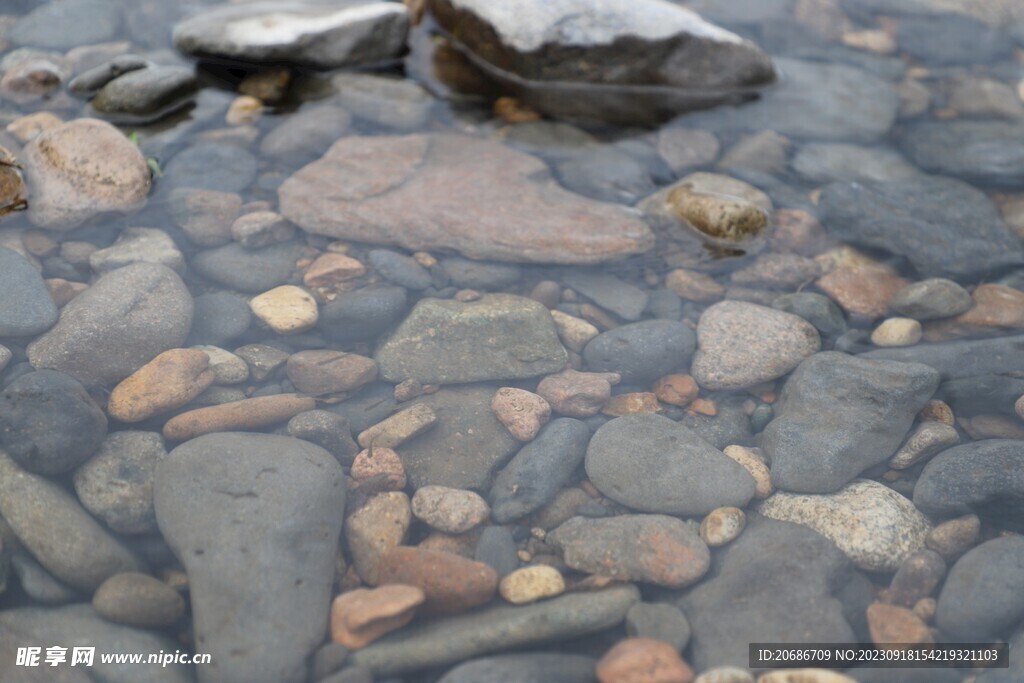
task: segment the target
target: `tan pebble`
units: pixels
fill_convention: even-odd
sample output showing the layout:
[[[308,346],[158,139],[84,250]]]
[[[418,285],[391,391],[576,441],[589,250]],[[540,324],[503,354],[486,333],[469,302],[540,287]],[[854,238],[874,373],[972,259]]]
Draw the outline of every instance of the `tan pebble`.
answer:
[[[169,626],[175,623],[185,614],[186,608],[185,601],[176,590],[162,581],[145,573],[131,572],[124,572],[113,575],[102,583],[93,595],[92,604],[96,612],[108,620],[116,623],[147,628],[156,628]]]
[[[28,115],[19,117],[6,126],[6,131],[12,135],[21,143],[26,143],[33,139],[41,133],[62,124],[62,120],[52,112],[41,111]]]
[[[365,448],[371,445],[394,448],[426,431],[436,423],[437,417],[433,410],[425,404],[415,404],[370,427],[359,434],[357,440],[360,446]]]
[[[952,561],[975,546],[979,540],[981,529],[980,518],[974,514],[970,514],[940,523],[930,531],[925,540],[925,547],[936,552],[948,562]]]
[[[338,595],[331,604],[330,623],[332,640],[352,650],[364,647],[387,633],[402,627],[411,621],[418,606],[424,602],[425,594],[419,587],[397,584],[393,584],[373,589],[358,589]]]
[[[534,393],[520,389],[509,387],[503,387],[496,392],[491,402],[491,408],[497,418],[508,430],[513,437],[520,441],[529,441],[535,438],[543,426],[550,420],[551,412],[551,407],[545,399]]]
[[[530,552],[526,550],[521,549],[517,551],[517,556],[519,560],[523,562],[527,562],[531,561],[533,556]]]
[[[245,431],[285,421],[301,412],[314,409],[317,403],[313,398],[300,396],[296,394],[281,394],[270,396],[251,398],[193,410],[177,415],[164,425],[163,432],[165,438],[172,441],[182,441],[194,438],[207,433],[231,431]]]
[[[216,378],[215,383],[222,385],[230,385],[242,383],[249,378],[249,367],[242,358],[224,349],[215,346],[205,345],[198,345],[191,348],[204,352],[209,358],[209,368],[214,374]]]
[[[584,418],[596,415],[611,395],[611,386],[618,383],[620,376],[616,373],[598,373],[580,372],[570,369],[546,377],[538,384],[537,393],[547,401],[554,412],[570,417]]]
[[[921,323],[915,319],[895,317],[884,320],[871,334],[871,340],[875,345],[883,347],[900,347],[913,345],[920,341],[923,333]]]
[[[75,296],[88,289],[88,285],[84,283],[68,281],[60,278],[51,278],[44,281],[51,296],[58,307],[62,307],[72,300]]]
[[[461,534],[481,524],[490,517],[490,508],[484,499],[477,493],[466,490],[434,485],[418,488],[412,499],[412,511],[415,516],[432,527],[446,533]]]
[[[872,320],[884,316],[889,308],[889,302],[895,294],[909,283],[886,265],[871,261],[863,261],[858,252],[851,263],[841,263],[816,281],[816,285],[849,314]]]
[[[606,652],[597,663],[596,673],[599,683],[693,683],[694,673],[672,645],[652,638],[635,637],[622,640]]]
[[[508,602],[518,605],[531,603],[542,599],[559,595],[565,591],[565,582],[561,573],[556,569],[549,566],[539,565],[517,569],[506,576],[499,583],[499,593]]]
[[[393,393],[394,397],[397,402],[406,402],[424,394],[424,385],[416,379],[409,378],[396,385]]]
[[[925,623],[932,621],[935,616],[937,608],[937,600],[932,597],[926,597],[918,600],[914,605],[912,610],[915,615]]]
[[[559,337],[566,348],[581,354],[585,345],[599,334],[597,327],[584,320],[557,310],[552,310],[551,314]]]
[[[737,445],[730,445],[723,450],[724,454],[743,466],[755,480],[755,499],[764,499],[776,492],[771,480],[770,472],[758,449],[749,448]]]
[[[699,393],[699,388],[695,380],[690,375],[674,374],[661,377],[655,382],[653,390],[657,398],[662,402],[678,406],[687,406],[696,399]]]
[[[917,425],[901,446],[888,462],[889,466],[898,470],[907,469],[913,465],[926,460],[943,450],[959,443],[959,434],[955,428],[942,422],[926,421]]]
[[[429,269],[437,266],[439,262],[437,260],[434,256],[427,252],[421,251],[417,251],[412,254],[412,258],[421,266]]]
[[[351,466],[350,475],[356,482],[361,482],[377,477],[382,477],[381,486],[383,490],[400,490],[405,488],[406,482],[406,475],[401,459],[394,450],[384,447],[374,447],[360,451],[356,456]]]
[[[924,644],[929,644],[933,642],[932,636],[926,624],[912,611],[903,607],[881,603],[874,603],[867,608],[867,619],[872,641],[879,646],[901,643]]]
[[[894,39],[886,31],[879,29],[871,29],[869,30],[853,31],[846,33],[842,36],[842,41],[845,45],[877,54],[890,54],[896,50],[896,45]]]
[[[757,678],[757,683],[858,683],[855,679],[840,673],[824,669],[806,668],[799,669],[778,670],[763,674]]]
[[[1024,439],[1024,424],[1017,417],[1001,414],[984,414],[958,418],[958,424],[973,440],[994,439]]]
[[[318,320],[318,310],[316,301],[307,291],[292,285],[283,285],[268,291],[253,298],[250,303],[252,313],[274,331],[280,334],[289,334],[301,332],[312,328]]]
[[[252,124],[259,120],[262,114],[263,108],[263,103],[258,99],[250,95],[240,95],[232,101],[225,116],[225,121],[230,125],[235,125]]]
[[[605,331],[618,327],[619,323],[613,316],[599,307],[588,303],[580,305],[580,315],[599,329]]]
[[[303,279],[304,284],[311,287],[330,287],[360,277],[366,273],[366,266],[356,259],[341,253],[328,252],[319,256],[310,265],[304,274]]]
[[[465,533],[459,534],[449,534],[438,531],[433,531],[420,541],[416,547],[420,549],[449,553],[470,559],[475,559],[475,549],[478,543],[482,531],[482,527],[476,527]]]
[[[298,391],[313,395],[321,395],[353,391],[377,379],[377,364],[373,359],[356,354],[324,349],[297,352],[289,357],[286,368],[288,377]]]
[[[717,407],[713,400],[698,398],[689,405],[688,410],[691,414],[708,416],[712,417],[717,415]]]
[[[615,417],[625,415],[645,413],[661,413],[663,409],[654,393],[647,392],[631,392],[611,397],[604,405],[601,410],[603,414]]]
[[[711,511],[703,520],[699,528],[699,535],[709,547],[718,547],[726,544],[737,538],[744,528],[746,523],[745,513],[741,509],[734,507],[722,507]]]
[[[951,426],[955,425],[955,420],[953,412],[950,406],[943,401],[934,399],[928,401],[923,409],[917,414],[917,419],[922,422],[931,421],[939,422]]]
[[[722,666],[706,670],[695,679],[694,683],[754,683],[754,677],[749,671],[743,668],[731,666]]]
[[[137,422],[184,405],[197,396],[214,382],[216,375],[208,369],[209,357],[202,351],[191,349],[172,349],[162,353],[117,385],[111,393],[108,403],[108,412],[111,417],[126,422]]]
[[[665,287],[684,299],[697,302],[705,302],[716,301],[724,296],[725,288],[710,276],[699,272],[683,269],[675,269],[666,274]]]
[[[409,497],[402,491],[380,493],[371,497],[358,509],[346,516],[344,528],[344,533],[356,573],[367,585],[378,585],[380,562],[385,553],[401,544],[405,541],[412,519]]]

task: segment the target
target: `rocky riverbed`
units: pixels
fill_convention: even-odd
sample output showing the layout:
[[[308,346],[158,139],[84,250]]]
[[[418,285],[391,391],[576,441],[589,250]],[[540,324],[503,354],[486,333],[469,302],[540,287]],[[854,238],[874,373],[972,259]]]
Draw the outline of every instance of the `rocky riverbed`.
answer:
[[[18,683],[996,683],[1024,680],[1024,5],[1014,0],[451,0],[150,3],[140,0],[11,0],[0,6],[0,681]],[[1008,669],[750,668],[749,643],[927,644],[970,641],[1011,643]],[[110,664],[104,654],[183,653],[171,666]],[[95,647],[95,663],[71,665],[74,647]]]

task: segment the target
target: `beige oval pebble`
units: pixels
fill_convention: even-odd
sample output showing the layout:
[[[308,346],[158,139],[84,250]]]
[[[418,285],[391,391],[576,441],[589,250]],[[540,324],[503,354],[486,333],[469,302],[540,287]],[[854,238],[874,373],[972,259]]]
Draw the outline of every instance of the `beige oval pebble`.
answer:
[[[567,348],[577,353],[581,353],[588,342],[599,334],[598,328],[586,321],[557,310],[552,310],[551,313],[559,338]]]
[[[775,488],[771,481],[770,471],[762,458],[759,450],[731,444],[724,449],[724,454],[744,467],[755,480],[755,498],[760,500],[768,497],[775,492]]]
[[[564,592],[566,587],[564,579],[561,573],[553,567],[542,565],[536,565],[521,568],[512,572],[503,578],[499,585],[499,592],[504,599],[513,604],[519,605],[531,603],[544,598],[556,596]]]
[[[503,387],[497,391],[491,402],[491,408],[498,420],[508,429],[510,434],[519,441],[529,441],[536,437],[542,427],[549,421],[551,414],[551,407],[545,399],[538,395],[525,390],[509,387]]]
[[[429,485],[417,490],[412,499],[412,511],[415,516],[432,527],[446,533],[461,534],[486,521],[490,515],[490,508],[481,496],[471,491],[434,485]]]
[[[824,669],[806,668],[808,669],[777,670],[762,675],[757,679],[757,683],[858,683],[855,679],[842,674]]]
[[[117,385],[111,393],[108,403],[108,412],[111,417],[126,422],[137,422],[166,411],[182,406],[197,396],[215,381],[215,373],[208,369],[209,356],[201,350],[177,348],[163,352]]]
[[[708,546],[715,547],[722,546],[736,539],[746,526],[746,515],[741,509],[734,507],[720,507],[710,512],[701,523],[699,530],[700,537]]]
[[[871,336],[871,340],[875,345],[883,347],[897,347],[908,346],[918,343],[922,336],[922,327],[919,321],[909,318],[894,317],[885,320],[875,329]]]
[[[315,325],[318,319],[317,303],[310,294],[303,289],[292,285],[282,285],[254,297],[250,303],[251,311],[272,330],[280,334],[298,333],[309,329]]]

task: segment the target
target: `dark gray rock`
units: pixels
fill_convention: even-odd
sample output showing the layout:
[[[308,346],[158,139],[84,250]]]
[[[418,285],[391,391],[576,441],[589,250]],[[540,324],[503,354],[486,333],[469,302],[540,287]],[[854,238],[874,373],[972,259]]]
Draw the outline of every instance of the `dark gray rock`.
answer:
[[[372,673],[368,668],[357,665],[346,667],[319,681],[318,683],[375,683]]]
[[[900,50],[929,65],[944,66],[991,63],[1009,57],[1012,51],[1012,41],[1006,29],[987,25],[978,20],[960,13],[948,12],[937,12],[900,17],[896,23],[896,39]]]
[[[779,490],[802,493],[833,493],[867,469],[888,459],[904,440],[916,415],[936,390],[940,378],[935,370],[925,365],[868,360],[835,352],[823,352],[814,355],[801,363],[785,383],[778,402],[774,405],[775,417],[762,434],[761,445],[771,464],[772,481]]]
[[[370,340],[385,332],[402,318],[407,308],[407,294],[405,288],[392,286],[376,286],[342,293],[321,308],[318,325],[325,335],[334,340],[343,343]]]
[[[318,648],[313,657],[311,671],[313,681],[318,683],[324,678],[340,670],[348,658],[349,649],[339,643],[329,642]]]
[[[32,472],[49,475],[55,475],[70,471],[85,461],[100,447],[107,430],[107,418],[82,385],[69,375],[51,370],[41,370],[23,375],[6,386],[0,394],[0,444],[19,465]]]
[[[437,683],[547,683],[554,680],[564,683],[592,683],[596,680],[594,672],[597,662],[594,658],[578,655],[543,652],[501,655],[470,660],[457,666],[446,673]]]
[[[144,58],[133,54],[125,54],[91,68],[81,73],[68,83],[68,90],[77,95],[85,97],[92,96],[108,83],[116,78],[129,72],[147,67],[148,63]]]
[[[615,418],[597,430],[588,446],[585,464],[588,477],[604,495],[635,510],[685,516],[702,516],[717,507],[728,506],[744,507],[754,495],[754,480],[747,470],[686,428],[665,417],[651,414],[638,414]]]
[[[251,185],[256,176],[257,168],[257,160],[253,155],[242,147],[223,143],[202,143],[185,148],[173,156],[164,168],[164,181],[170,188],[190,187],[223,192],[241,192]]]
[[[368,254],[368,259],[373,268],[385,279],[397,285],[413,290],[423,290],[433,285],[433,280],[429,272],[413,258],[393,251],[382,249],[373,249]]]
[[[846,556],[829,540],[804,526],[751,516],[745,529],[738,539],[716,551],[708,577],[685,594],[679,602],[692,627],[689,662],[698,672],[717,666],[748,666],[748,643],[757,642],[809,643],[814,642],[855,642],[855,633],[846,613],[865,609],[870,598],[869,593],[859,605],[854,588],[859,577]]]
[[[674,292],[667,289],[656,289],[648,292],[648,300],[646,312],[655,318],[677,321],[681,319],[683,314],[683,300]]]
[[[556,176],[567,189],[595,199],[631,205],[652,193],[657,189],[646,167],[629,154],[612,146],[586,146],[553,165]]]
[[[686,648],[691,636],[691,627],[685,615],[677,606],[668,603],[648,602],[642,602],[631,607],[626,616],[626,632],[631,637],[651,638],[665,642],[671,645],[681,652]]]
[[[116,120],[123,119],[138,122],[152,120],[188,103],[199,86],[193,69],[177,66],[150,66],[142,69],[134,69],[109,81],[97,94],[91,103],[93,110]]]
[[[15,44],[64,51],[77,47],[114,40],[121,25],[121,4],[107,0],[53,0],[46,3],[36,5],[34,9],[19,19],[9,32]]]
[[[938,122],[927,121],[913,125],[901,136],[899,143],[904,152],[913,162],[926,171],[956,177],[975,184],[1011,189],[1019,187],[1024,181],[1024,124],[1014,122],[965,120]],[[956,199],[948,198],[950,209]]]
[[[591,432],[584,422],[570,418],[558,418],[545,425],[535,439],[525,445],[497,475],[488,497],[494,521],[504,524],[528,515],[550,502],[583,460],[591,437]]]
[[[351,123],[351,115],[340,107],[320,105],[303,109],[296,113],[288,115],[264,137],[260,144],[260,151],[262,155],[276,159],[298,162],[313,160],[318,157],[332,144],[347,132]]]
[[[752,425],[743,405],[745,399],[741,396],[725,396],[715,401],[717,414],[713,416],[685,413],[677,422],[690,429],[693,433],[719,450],[731,445],[747,445],[752,443],[753,439]]]
[[[987,374],[948,380],[941,385],[935,397],[948,403],[953,409],[955,416],[970,416],[988,413],[1000,413],[1008,415],[1015,415],[1015,403],[1020,396],[1024,395],[1024,379],[1003,375]]]
[[[945,636],[955,641],[967,642],[974,641],[986,642],[1007,638],[1010,632],[1024,617],[1024,537],[1008,536],[990,540],[970,550],[953,565],[940,593],[936,613],[936,623]]]
[[[883,147],[864,147],[853,145],[834,143],[810,143],[801,146],[791,161],[792,169],[804,179],[816,183],[826,183],[840,181],[860,182],[867,181],[892,182],[907,179],[920,175],[921,171],[915,168],[894,149]]]
[[[520,564],[517,554],[517,546],[512,533],[507,527],[499,526],[487,526],[481,533],[474,552],[474,559],[479,562],[483,562],[493,568],[501,578],[518,569]]]
[[[1024,497],[1024,440],[993,439],[963,444],[944,450],[929,461],[918,478],[913,495],[914,504],[925,513],[941,519],[975,513],[988,523],[1020,532],[1024,530],[1024,508],[1020,505]]]
[[[648,302],[648,295],[644,290],[623,281],[614,275],[592,271],[570,270],[563,277],[565,284],[603,308],[628,321],[638,321]]]
[[[162,437],[159,433],[127,430],[109,434],[95,455],[77,469],[74,475],[75,492],[84,507],[116,532],[126,534],[158,532],[153,504],[153,478],[158,464],[167,454]]]
[[[354,440],[348,420],[342,415],[325,410],[312,410],[297,414],[287,422],[287,435],[314,443],[331,453],[341,464],[350,465],[360,449]]]
[[[847,325],[844,315],[837,305],[829,298],[813,292],[798,292],[779,296],[773,300],[772,307],[776,309],[796,315],[810,322],[819,332],[823,337],[836,337],[847,331]]]
[[[0,301],[0,337],[14,336],[18,337],[36,335],[52,327],[58,317],[58,310],[39,272],[18,253],[10,249],[0,247],[0,289],[4,294]]]
[[[60,370],[71,375],[86,385],[98,384],[111,385],[123,379],[163,351],[180,346],[185,342],[192,321],[193,303],[191,295],[177,274],[167,266],[137,262],[102,275],[95,283],[63,307],[58,324],[28,347],[28,357],[34,367]]]
[[[367,428],[381,421],[397,411],[398,404],[394,397],[394,386],[383,382],[376,382],[362,388],[356,396],[336,404],[323,406],[325,409],[345,417],[348,421],[352,435],[356,436]]]
[[[522,279],[522,268],[518,264],[471,260],[458,256],[448,256],[440,260],[440,265],[452,284],[458,287],[484,291],[506,290],[511,289]]]
[[[194,300],[193,321],[187,342],[188,346],[201,345],[222,346],[245,333],[251,324],[251,310],[246,299],[227,291],[217,291],[198,295]]]
[[[618,372],[621,376],[622,382],[632,384],[644,384],[688,364],[696,346],[696,336],[693,330],[680,322],[665,320],[651,320],[624,325],[600,334],[587,344],[583,352],[587,370],[593,372]]]
[[[932,278],[910,284],[895,294],[889,302],[890,309],[899,314],[919,320],[930,320],[955,316],[970,309],[974,303],[969,292],[952,280],[940,278]]]
[[[322,640],[331,597],[337,539],[341,529],[345,505],[345,484],[341,467],[330,453],[312,444],[288,437],[261,434],[223,433],[202,436],[176,447],[158,467],[154,492],[157,519],[162,533],[188,573],[197,650],[212,654],[212,663],[198,670],[200,682],[297,683],[306,680],[305,661]]]
[[[351,654],[352,660],[371,669],[376,677],[422,671],[430,667],[448,665],[482,655],[535,644],[555,642],[600,631],[620,624],[628,609],[639,600],[639,591],[633,585],[621,585],[598,591],[565,595],[526,606],[499,605],[452,617],[428,619],[390,634]]]
[[[846,242],[885,250],[904,257],[924,276],[974,281],[1003,269],[1024,263],[1024,248],[1019,238],[1012,234],[1001,218],[998,208],[985,194],[965,183],[950,178],[922,177],[896,182],[835,183],[826,187],[821,196],[821,219],[829,234]],[[944,144],[941,154],[955,156]]]
[[[238,243],[232,243],[219,247],[202,251],[196,254],[191,263],[196,272],[210,280],[229,288],[248,293],[260,293],[287,282],[295,268],[295,262],[302,256],[304,249],[299,243],[287,242],[272,245],[259,249],[247,249]]]

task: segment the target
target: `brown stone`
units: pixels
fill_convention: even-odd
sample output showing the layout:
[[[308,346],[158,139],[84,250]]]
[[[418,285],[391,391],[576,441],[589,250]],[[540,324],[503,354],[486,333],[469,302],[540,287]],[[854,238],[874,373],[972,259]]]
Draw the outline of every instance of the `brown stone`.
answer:
[[[497,573],[488,565],[451,554],[402,546],[389,550],[381,559],[378,576],[380,585],[397,583],[417,586],[423,589],[426,596],[424,607],[427,611],[437,614],[449,614],[465,611],[489,601],[495,594],[498,583]]]
[[[925,540],[925,547],[936,552],[949,563],[975,546],[979,540],[981,528],[980,518],[974,514],[970,514],[946,521],[939,524],[930,531]]]
[[[741,243],[760,235],[767,227],[772,204],[768,195],[749,184],[726,175],[703,172],[690,173],[672,185],[650,196],[639,204],[638,208],[645,213],[657,217],[672,217],[683,222],[701,235],[725,243]]]
[[[331,607],[330,622],[332,640],[352,650],[362,648],[387,633],[402,627],[412,620],[417,607],[423,603],[426,594],[415,586],[393,584],[373,589],[357,589],[340,594],[334,600]]]
[[[303,277],[304,284],[311,287],[329,287],[360,277],[366,273],[366,266],[358,260],[344,254],[328,252],[318,257],[308,268]]]
[[[313,398],[300,396],[296,394],[279,394],[268,396],[246,399],[198,409],[186,412],[174,417],[164,425],[163,432],[165,438],[172,441],[182,441],[194,438],[207,433],[231,431],[247,431],[287,420],[301,412],[314,409],[317,403]]]
[[[360,446],[366,448],[372,445],[390,448],[394,448],[419,435],[431,428],[437,422],[437,416],[430,407],[420,402],[407,408],[368,428],[359,434],[357,440]]]
[[[242,213],[232,224],[231,229],[232,237],[246,248],[255,249],[290,240],[295,234],[295,226],[275,212],[266,210]]]
[[[977,286],[972,293],[973,307],[965,312],[953,318],[931,321],[927,322],[924,327],[924,341],[937,342],[976,336],[989,336],[1001,330],[1018,330],[1024,328],[1024,292],[1005,285],[986,283]]]
[[[630,392],[611,397],[604,405],[601,410],[602,414],[616,417],[624,415],[644,413],[661,413],[663,409],[654,393],[646,392]]]
[[[208,368],[209,356],[199,349],[172,349],[162,353],[118,384],[111,393],[108,403],[108,412],[111,417],[124,422],[137,422],[184,405],[197,396],[214,382],[216,374]]]
[[[164,582],[147,574],[135,572],[123,572],[110,577],[100,585],[93,596],[92,604],[98,613],[105,618],[116,623],[147,628],[171,626],[185,614],[185,601],[176,590]]]
[[[1014,416],[1006,415],[999,413],[985,414],[957,418],[958,424],[973,440],[994,439],[1012,439],[1019,440],[1024,439],[1024,422]]]
[[[45,279],[45,283],[51,296],[54,300],[58,307],[62,307],[88,288],[86,283],[68,281],[60,278]]]
[[[927,402],[925,406],[919,413],[917,417],[920,422],[933,421],[940,422],[952,426],[955,424],[955,418],[951,407],[946,403],[940,400],[933,399]]]
[[[356,456],[351,466],[350,475],[356,482],[362,482],[381,476],[380,486],[382,490],[401,490],[405,488],[406,482],[406,475],[400,458],[394,450],[385,447],[376,446],[362,450]]]
[[[699,302],[715,301],[723,297],[726,289],[710,276],[696,271],[681,269],[674,269],[667,274],[665,280],[665,286],[684,299]]]
[[[894,644],[930,644],[934,642],[932,635],[926,624],[912,610],[899,606],[881,603],[872,603],[867,610],[867,620],[872,640],[878,647]]]
[[[762,500],[776,492],[771,480],[770,472],[759,449],[745,447],[737,445],[730,445],[723,450],[724,454],[744,467],[755,480],[755,498]]]
[[[635,637],[622,640],[605,653],[597,664],[596,675],[600,683],[692,683],[694,676],[693,671],[681,657],[675,647],[665,642],[651,638]]]
[[[470,530],[488,520],[490,516],[490,508],[484,499],[478,494],[472,491],[433,485],[420,487],[415,493],[411,502],[413,515],[433,528],[448,534],[461,534]]]
[[[581,353],[588,342],[599,334],[599,329],[587,321],[567,314],[557,310],[552,310],[551,313],[559,338],[568,349],[577,353]]]
[[[278,189],[281,213],[310,233],[379,244],[394,244],[411,249],[453,249],[470,258],[542,263],[596,263],[644,252],[654,246],[654,236],[646,225],[621,207],[584,198],[560,188],[543,161],[490,140],[451,134],[420,134],[404,136],[345,137],[336,142],[321,159],[297,171]]]
[[[746,526],[746,515],[741,509],[734,507],[722,507],[711,511],[701,522],[699,533],[702,540],[710,547],[719,547],[736,539]]]
[[[497,418],[509,431],[514,438],[521,441],[529,441],[536,437],[542,427],[549,421],[551,414],[551,408],[547,401],[539,395],[520,389],[509,387],[503,387],[497,391],[491,403],[492,410]]]
[[[434,530],[419,542],[416,547],[423,550],[428,550],[453,554],[470,559],[475,559],[475,551],[483,528],[478,526],[462,534],[449,534]]]
[[[690,375],[674,374],[664,376],[658,379],[653,386],[654,394],[661,402],[679,406],[687,406],[699,395],[699,387]]]
[[[855,265],[839,265],[816,281],[816,285],[849,314],[859,316],[871,320],[884,316],[887,312],[891,298],[909,283],[888,266],[877,263],[864,263]]]
[[[546,377],[538,384],[537,393],[547,401],[554,412],[570,417],[585,418],[597,414],[611,395],[611,386],[618,383],[620,378],[617,373],[590,373],[567,369],[559,373]]]
[[[298,391],[313,395],[329,394],[353,391],[375,380],[377,376],[377,364],[373,359],[351,353],[324,349],[318,350],[301,351],[290,356],[287,362],[287,376]]]
[[[344,533],[355,570],[361,579],[369,585],[377,585],[379,580],[379,570],[382,557],[389,551],[405,541],[412,519],[409,497],[404,493],[396,491],[380,493],[371,497],[359,508],[348,515],[345,521]]]
[[[21,143],[27,143],[41,133],[62,124],[63,120],[51,112],[40,111],[35,113],[19,117],[6,126],[6,131],[12,135]]]

